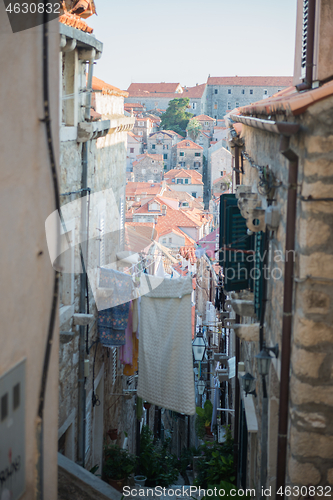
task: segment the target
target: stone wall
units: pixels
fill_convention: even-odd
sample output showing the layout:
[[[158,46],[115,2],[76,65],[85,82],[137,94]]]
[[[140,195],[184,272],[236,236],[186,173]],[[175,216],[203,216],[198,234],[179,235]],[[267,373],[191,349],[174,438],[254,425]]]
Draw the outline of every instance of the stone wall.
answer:
[[[279,87],[275,86],[273,87],[263,86],[213,85],[207,85],[207,114],[211,117],[217,119],[223,119],[228,110],[231,110],[237,107],[244,106],[271,96],[284,88],[283,86]],[[268,94],[264,94],[266,90]],[[217,90],[217,95],[214,91]]]
[[[145,182],[152,181],[158,183],[162,181],[163,177],[163,172],[164,168],[163,164],[163,160],[155,160],[150,157],[147,157],[137,162],[133,166],[134,182]]]
[[[135,428],[133,424],[133,404],[123,396],[123,389],[128,389],[127,378],[122,375],[122,369],[119,363],[117,348],[111,349],[103,347],[98,343],[97,317],[98,313],[95,302],[95,293],[97,284],[98,266],[116,261],[116,253],[123,249],[126,169],[126,150],[127,132],[112,128],[105,136],[89,142],[84,146],[71,139],[70,133],[64,134],[60,149],[61,177],[61,193],[75,191],[81,189],[82,161],[82,149],[87,145],[87,184],[91,191],[84,204],[89,222],[87,267],[89,280],[89,311],[93,318],[86,333],[85,348],[85,356],[89,361],[89,374],[85,377],[86,409],[85,423],[86,431],[85,467],[90,468],[99,464],[99,474],[102,468],[103,444],[111,442],[106,432],[114,427],[118,429],[118,445],[124,445],[125,431],[128,435],[128,446],[132,451],[135,438]],[[72,460],[77,460],[79,336],[79,327],[73,324],[73,313],[79,312],[80,276],[80,258],[79,247],[81,224],[81,206],[80,193],[62,197],[62,202],[69,205],[63,209],[67,227],[76,244],[73,254],[74,265],[74,274],[63,274],[61,280],[61,288],[63,292],[72,286],[72,300],[60,310],[61,331],[72,331],[72,338],[63,338],[59,353],[60,363],[59,392],[59,450]],[[96,93],[96,110],[106,120],[123,114],[123,97],[106,95]]]
[[[203,157],[203,150],[186,148],[182,149],[183,148],[177,148],[177,145],[172,147],[172,168],[179,168],[194,169],[201,173],[202,173]],[[180,157],[180,153],[184,153],[184,155]]]
[[[333,430],[331,424],[333,384],[333,331],[332,327],[333,267],[332,235],[333,219],[331,201],[315,201],[316,197],[332,199],[333,125],[331,118],[333,98],[331,97],[313,105],[302,115],[292,120],[302,124],[301,131],[290,139],[290,147],[298,157],[298,195],[296,219],[296,251],[294,256],[295,268],[290,388],[287,484],[301,486],[333,484]],[[286,229],[288,173],[289,163],[280,152],[280,136],[243,126],[243,136],[247,153],[258,163],[269,167],[281,183],[274,196],[274,204],[279,208],[280,220],[278,229],[271,233],[269,248],[269,278],[267,282],[267,303],[264,334],[267,345],[281,344],[283,308],[284,260]],[[268,447],[267,486],[274,486],[276,473],[277,415],[279,400],[279,383],[281,362],[280,358],[272,361],[268,383],[269,408],[268,415]],[[252,356],[260,350],[256,342],[244,356],[248,363],[249,370],[257,379],[257,412],[260,430],[262,406],[262,383]],[[245,161],[244,182],[257,191],[258,172]],[[312,196],[312,201],[302,201],[301,197]],[[262,197],[262,207],[266,209],[266,200]],[[260,484],[259,471],[255,483]],[[262,437],[258,433],[258,447]]]

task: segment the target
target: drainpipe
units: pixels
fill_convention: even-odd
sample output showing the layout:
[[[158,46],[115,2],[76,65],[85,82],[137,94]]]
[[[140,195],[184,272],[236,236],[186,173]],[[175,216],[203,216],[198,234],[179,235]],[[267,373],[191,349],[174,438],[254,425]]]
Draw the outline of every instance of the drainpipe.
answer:
[[[236,186],[240,184],[240,178],[239,159],[239,146],[236,145],[235,148],[235,165],[234,169],[235,173],[235,182]]]
[[[238,479],[238,472],[239,468],[238,464],[239,452],[239,419],[240,397],[240,389],[238,377],[238,364],[240,360],[240,340],[238,336],[236,336],[236,348],[235,355],[236,359],[235,362],[236,366],[235,387],[235,409],[234,432],[234,459],[235,477],[236,485],[239,486]],[[240,316],[236,314],[236,323],[240,323]],[[230,329],[229,334],[230,336]]]
[[[87,283],[87,274],[86,267],[88,256],[87,252],[88,248],[87,219],[87,203],[86,199],[88,184],[87,186],[88,170],[88,149],[89,141],[82,143],[82,165],[81,188],[82,190],[81,197],[81,259],[82,271],[80,279],[80,292],[79,309],[80,313],[86,313],[86,300],[90,299],[86,297]],[[85,325],[79,325],[79,352],[78,397],[78,463],[84,467],[85,465],[85,448],[86,404],[86,394],[84,370],[85,356]],[[88,90],[84,117],[87,121],[90,117],[91,93],[92,85],[93,67],[95,51],[91,51],[93,56],[89,61],[89,66],[87,88]]]
[[[279,416],[278,431],[277,469],[276,476],[276,492],[281,488],[284,492],[286,471],[287,449],[289,389],[290,358],[291,352],[292,316],[293,294],[294,257],[295,245],[296,216],[297,196],[298,158],[289,148],[289,138],[282,138],[281,142],[280,151],[289,161],[288,191],[287,202],[287,214],[285,256],[284,277],[283,325],[282,330],[281,365],[280,388]],[[288,254],[292,253],[292,259]],[[283,497],[278,496],[277,498],[284,498],[284,494]]]

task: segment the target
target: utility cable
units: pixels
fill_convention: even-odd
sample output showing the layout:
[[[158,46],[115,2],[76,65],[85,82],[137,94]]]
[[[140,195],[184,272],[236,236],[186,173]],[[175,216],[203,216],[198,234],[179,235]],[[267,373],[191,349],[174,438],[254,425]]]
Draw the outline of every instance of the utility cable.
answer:
[[[54,275],[53,295],[50,313],[46,347],[44,357],[41,381],[38,404],[38,417],[36,434],[38,453],[38,461],[36,469],[36,498],[42,500],[44,496],[43,493],[43,422],[47,379],[50,361],[53,338],[58,303],[59,283],[59,272],[55,270]],[[48,153],[54,194],[55,206],[57,211],[60,212],[59,191],[59,186],[52,135],[50,113],[49,90],[49,77],[48,40],[49,36],[48,23],[48,17],[46,6],[47,0],[44,0],[43,27],[43,48],[42,52],[43,92],[43,97],[44,117],[41,121],[45,123],[46,131]]]

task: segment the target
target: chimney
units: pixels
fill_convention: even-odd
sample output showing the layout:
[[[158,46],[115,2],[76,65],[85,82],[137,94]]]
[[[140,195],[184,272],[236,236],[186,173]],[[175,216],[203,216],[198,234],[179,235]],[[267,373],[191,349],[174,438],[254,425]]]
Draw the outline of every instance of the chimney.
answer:
[[[166,205],[162,205],[162,215],[166,215],[167,211],[167,206]]]

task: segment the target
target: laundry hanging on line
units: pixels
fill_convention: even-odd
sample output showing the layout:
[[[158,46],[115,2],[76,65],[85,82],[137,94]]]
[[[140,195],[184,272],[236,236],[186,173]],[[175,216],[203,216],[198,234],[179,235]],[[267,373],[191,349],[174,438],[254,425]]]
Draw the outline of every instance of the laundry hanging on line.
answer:
[[[142,275],[143,288],[148,287],[149,291],[141,298],[140,334],[139,351],[139,370],[137,394],[143,399],[157,405],[173,411],[190,415],[195,414],[195,394],[193,374],[192,340],[191,329],[191,304],[192,278],[162,279],[154,276]]]

